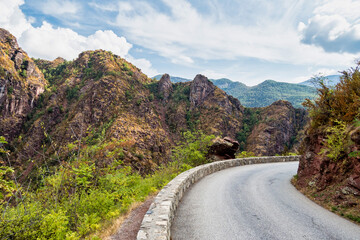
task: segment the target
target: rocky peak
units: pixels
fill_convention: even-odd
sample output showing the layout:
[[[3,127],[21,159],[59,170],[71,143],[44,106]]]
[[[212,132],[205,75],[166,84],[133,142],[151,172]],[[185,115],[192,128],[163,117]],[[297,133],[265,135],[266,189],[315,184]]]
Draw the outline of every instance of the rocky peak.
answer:
[[[192,105],[192,106],[196,107],[200,105],[206,100],[208,96],[214,92],[215,88],[214,84],[210,81],[204,75],[198,74],[194,79],[191,84],[190,91],[190,101]]]
[[[8,44],[12,47],[10,48],[18,49],[19,47],[16,39],[11,33],[6,30],[2,28],[0,28],[0,43],[4,44]]]
[[[165,101],[168,100],[169,96],[173,90],[172,84],[170,78],[171,77],[167,74],[164,74],[161,78],[158,85],[158,92],[163,95]]]
[[[30,57],[19,47],[15,37],[7,31],[3,29],[0,29],[0,134],[10,140],[15,137],[19,132],[27,114],[29,114],[34,106],[34,103],[38,97],[44,90],[47,83],[43,75]]]

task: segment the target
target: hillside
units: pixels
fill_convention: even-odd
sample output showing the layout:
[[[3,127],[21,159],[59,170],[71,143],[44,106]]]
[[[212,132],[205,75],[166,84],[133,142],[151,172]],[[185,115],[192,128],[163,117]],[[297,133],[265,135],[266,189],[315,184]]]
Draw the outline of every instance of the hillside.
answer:
[[[316,95],[316,91],[313,85],[303,84],[296,84],[281,82],[277,82],[273,80],[267,80],[255,86],[249,87],[244,84],[240,82],[232,81],[223,77],[222,79],[210,79],[215,85],[223,90],[227,93],[239,99],[243,106],[248,107],[263,107],[268,106],[274,102],[280,100],[284,100],[288,101],[296,108],[302,108],[302,102],[307,98],[313,99]],[[189,81],[191,80],[183,78],[175,77],[171,77],[171,81],[176,82],[180,81],[183,82]],[[160,75],[154,76],[158,80]]]
[[[302,157],[300,161],[299,166],[296,183],[297,188],[322,205],[334,212],[360,223],[360,156],[359,152],[360,146],[359,102],[360,94],[360,71],[359,73],[360,62],[357,66],[343,73],[341,82],[333,89],[324,84],[320,84],[319,93],[319,97],[315,102],[307,101],[305,105],[309,108],[310,122],[305,133],[305,137],[302,146]]]

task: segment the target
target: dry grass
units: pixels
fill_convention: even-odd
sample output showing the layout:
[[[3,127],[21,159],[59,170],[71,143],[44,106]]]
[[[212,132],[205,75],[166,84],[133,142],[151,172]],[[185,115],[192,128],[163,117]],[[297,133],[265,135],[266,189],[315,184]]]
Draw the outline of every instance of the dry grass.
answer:
[[[155,193],[147,197],[144,201],[140,202],[136,202],[132,204],[131,205],[126,213],[122,214],[117,218],[115,219],[109,220],[105,223],[104,224],[102,229],[86,237],[86,239],[97,239],[110,240],[110,237],[114,235],[120,229],[122,225],[125,221],[131,214],[133,210],[137,209],[139,207],[148,200],[155,197],[156,196],[158,192]]]

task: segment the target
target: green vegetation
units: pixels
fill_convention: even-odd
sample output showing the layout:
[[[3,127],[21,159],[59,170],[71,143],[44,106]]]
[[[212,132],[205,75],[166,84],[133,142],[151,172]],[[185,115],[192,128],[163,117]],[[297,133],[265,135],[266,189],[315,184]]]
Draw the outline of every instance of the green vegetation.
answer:
[[[198,131],[194,132],[187,131],[182,133],[183,140],[173,149],[172,154],[172,161],[180,163],[184,163],[193,167],[203,164],[208,163],[206,156],[208,149],[208,147],[212,144],[212,140],[216,137],[213,135],[205,135],[202,131]]]
[[[10,95],[13,93],[14,89],[12,86],[9,86],[7,90],[7,93]]]
[[[172,161],[166,165],[161,166],[151,174],[142,177],[130,167],[123,164],[124,156],[123,147],[127,145],[126,141],[113,139],[109,142],[104,139],[106,131],[111,125],[113,121],[111,120],[86,137],[68,144],[62,151],[68,158],[61,159],[57,153],[51,158],[47,159],[33,171],[31,180],[17,187],[13,167],[0,167],[0,239],[76,239],[85,238],[98,230],[111,220],[128,211],[131,204],[138,201],[144,201],[147,196],[154,193],[163,187],[173,178],[180,173],[200,164],[206,163],[206,157],[207,149],[214,136],[207,136],[201,132],[183,132],[183,139],[173,151]],[[6,144],[5,138],[0,137],[0,144]],[[0,148],[2,154],[6,153],[5,149]],[[142,154],[138,154],[138,158],[144,158]],[[53,165],[51,161],[55,161],[59,164]]]
[[[360,102],[357,100],[360,99],[360,74],[359,69],[360,63],[358,63],[357,67],[343,72],[340,82],[335,88],[330,88],[325,85],[323,78],[317,78],[318,85],[320,86],[318,90],[319,96],[315,101],[306,100],[303,105],[308,108],[311,121],[311,125],[308,131],[309,135],[322,134],[326,136],[325,145],[320,152],[333,161],[337,161],[350,155],[354,155],[354,152],[350,152],[350,148],[353,144],[350,139],[349,134],[349,129],[357,126],[359,116]]]
[[[79,97],[79,86],[72,87],[68,86],[65,91],[67,100],[70,102],[73,100],[77,100]]]
[[[6,77],[6,72],[4,68],[0,66],[0,77]]]
[[[256,156],[253,152],[241,151],[240,153],[236,154],[236,158],[245,158],[256,157]]]
[[[244,114],[243,125],[241,131],[237,133],[236,138],[240,145],[239,147],[239,151],[244,151],[246,148],[246,142],[247,138],[251,133],[255,125],[259,123],[260,119],[260,109],[245,108],[244,110]]]
[[[190,85],[188,84],[175,84],[174,87],[174,91],[172,97],[173,101],[177,103],[182,101],[189,102],[190,89]]]

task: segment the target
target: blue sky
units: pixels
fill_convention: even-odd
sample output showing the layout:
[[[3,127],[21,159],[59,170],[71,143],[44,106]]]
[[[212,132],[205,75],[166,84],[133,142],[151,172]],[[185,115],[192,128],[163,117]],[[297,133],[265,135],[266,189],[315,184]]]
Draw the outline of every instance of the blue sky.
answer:
[[[159,73],[168,73],[175,76],[192,78],[200,72],[210,78],[219,78],[224,77],[250,85],[255,85],[267,79],[290,82],[300,82],[320,73],[326,75],[334,74],[354,66],[356,61],[360,56],[360,0],[315,0],[311,1],[295,0],[159,0],[146,1],[142,0],[77,0],[0,0],[0,27],[7,29],[18,38],[19,44],[32,57],[52,60],[59,56],[70,60],[76,58],[79,53],[86,50],[102,49],[109,50],[133,63],[151,77]]]

